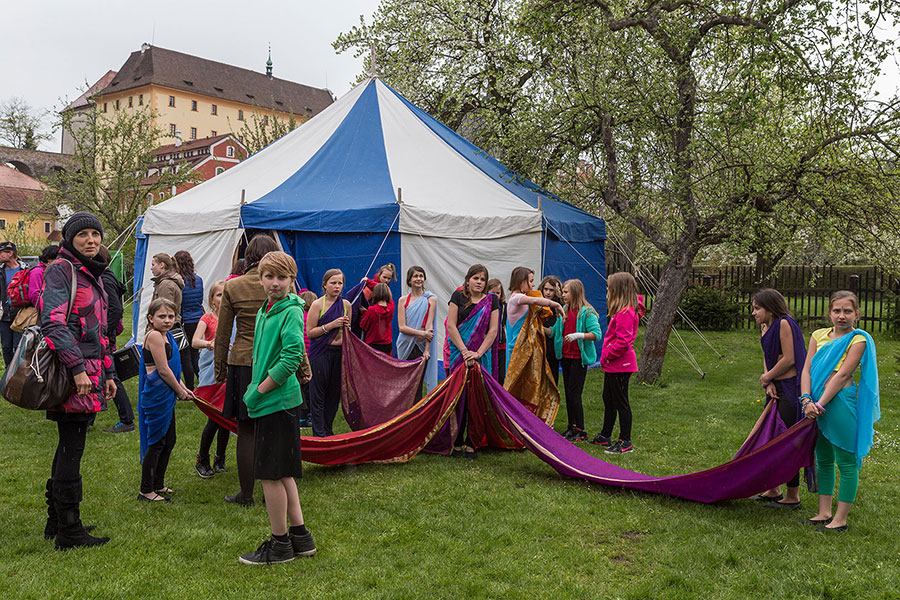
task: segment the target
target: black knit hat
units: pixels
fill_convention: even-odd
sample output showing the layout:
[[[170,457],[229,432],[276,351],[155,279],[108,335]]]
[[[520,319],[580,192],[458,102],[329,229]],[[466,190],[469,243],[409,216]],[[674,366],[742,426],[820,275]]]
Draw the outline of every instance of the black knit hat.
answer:
[[[91,213],[82,211],[77,212],[70,216],[63,227],[62,232],[63,238],[71,244],[75,236],[81,231],[85,229],[95,229],[100,232],[102,238],[103,230],[102,224],[98,217]]]

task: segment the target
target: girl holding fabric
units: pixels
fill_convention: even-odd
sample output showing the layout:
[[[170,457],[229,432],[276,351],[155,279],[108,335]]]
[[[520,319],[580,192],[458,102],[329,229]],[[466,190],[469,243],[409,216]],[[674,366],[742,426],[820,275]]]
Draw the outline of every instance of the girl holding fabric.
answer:
[[[497,376],[497,336],[499,316],[499,300],[495,295],[487,293],[486,284],[489,277],[486,267],[480,264],[469,266],[464,282],[463,289],[454,291],[448,304],[447,335],[450,340],[450,346],[448,374],[458,368],[464,363],[467,367],[473,366],[476,361],[492,376]],[[464,443],[466,458],[474,459],[477,455],[466,430],[468,410],[464,404],[460,420],[458,433],[451,456],[462,456]]]
[[[390,356],[392,352],[392,324],[394,309],[394,304],[390,289],[386,283],[379,283],[374,287],[369,307],[361,307],[362,316],[360,320],[360,326],[365,336],[366,343],[371,347]]]
[[[220,281],[213,284],[209,291],[208,301],[209,311],[202,316],[196,327],[192,340],[192,347],[200,351],[199,359],[198,386],[214,385],[215,381],[213,370],[215,341],[218,319],[218,314],[225,282]],[[219,425],[213,419],[209,419],[201,434],[200,448],[198,452],[195,468],[201,478],[208,478],[217,473],[226,471],[225,464],[225,454],[230,433],[227,429]],[[214,436],[217,440],[217,451],[211,466],[209,453]]]
[[[831,296],[829,314],[834,327],[817,330],[812,335],[801,379],[801,403],[805,416],[818,422],[819,432],[816,447],[816,462],[819,490],[818,513],[805,523],[819,526],[822,532],[842,532],[848,529],[847,518],[857,493],[859,472],[863,459],[872,447],[875,423],[880,419],[879,392],[875,346],[870,334],[854,327],[859,315],[859,301],[851,291],[838,291]],[[833,495],[835,484],[835,463],[840,473],[840,486],[837,508],[832,518]],[[852,378],[858,366],[861,370],[858,385]]]
[[[494,294],[498,297],[500,306],[499,319],[498,344],[498,373],[497,380],[502,386],[505,379],[507,359],[506,350],[507,343],[506,336],[507,308],[507,304],[502,282],[496,278],[491,278],[487,284],[488,292]]]
[[[597,314],[593,307],[587,302],[584,287],[580,280],[573,279],[565,282],[562,289],[562,296],[565,303],[565,317],[557,320],[553,328],[553,342],[557,356],[561,356],[562,370],[566,401],[567,416],[569,425],[565,437],[572,441],[583,441],[588,438],[584,426],[584,414],[582,400],[582,394],[588,366],[596,362],[597,356],[594,342],[600,339],[602,332]]]
[[[534,271],[530,268],[518,266],[511,273],[509,289],[511,293],[507,302],[507,321],[506,326],[508,351],[506,356],[507,370],[523,324],[528,311],[528,306],[539,306],[552,308],[555,314],[563,314],[563,308],[561,304],[543,295],[528,295],[534,289]]]
[[[434,324],[436,312],[436,295],[425,290],[426,274],[421,266],[413,266],[408,269],[406,283],[410,290],[408,294],[400,298],[397,312],[398,316],[399,332],[397,340],[397,357],[403,360],[414,360],[422,356],[427,364],[425,369],[424,378],[427,394],[437,385],[437,372],[436,343],[434,333]],[[416,401],[422,397],[420,386]],[[436,360],[431,360],[433,355]]]
[[[314,302],[307,313],[306,330],[310,339],[309,364],[312,371],[312,377],[310,389],[310,407],[313,435],[317,437],[325,437],[333,435],[333,422],[340,404],[342,344],[344,328],[350,328],[351,303],[341,296],[344,284],[344,273],[339,269],[329,269],[323,276],[323,296]]]
[[[193,399],[193,393],[180,382],[181,361],[176,342],[170,331],[176,320],[175,306],[169,299],[160,298],[151,302],[147,314],[148,326],[142,351],[141,372],[138,406],[138,419],[140,438],[140,458],[142,466],[141,488],[137,500],[149,502],[168,502],[169,497],[161,495],[173,492],[164,483],[165,472],[176,441],[176,431],[174,410],[176,399]]]
[[[768,403],[775,402],[779,416],[786,427],[790,427],[802,418],[799,399],[800,391],[800,370],[806,359],[805,344],[798,324],[790,315],[786,300],[781,293],[773,289],[760,289],[752,298],[753,315],[756,322],[761,328],[761,340],[764,356],[764,371],[758,381],[765,390]],[[765,503],[768,508],[800,508],[799,473],[786,483],[785,495],[777,487],[754,498]]]

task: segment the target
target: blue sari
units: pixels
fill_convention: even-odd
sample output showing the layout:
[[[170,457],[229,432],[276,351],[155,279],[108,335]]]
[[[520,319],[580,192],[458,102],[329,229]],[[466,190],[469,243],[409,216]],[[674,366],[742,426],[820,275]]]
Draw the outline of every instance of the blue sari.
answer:
[[[506,362],[506,368],[505,372],[509,373],[509,366],[511,357],[517,340],[522,327],[529,313],[530,309],[525,311],[517,321],[513,324],[509,324],[508,319],[505,325],[507,334],[507,346],[505,358]]]
[[[492,308],[492,294],[486,294],[463,322],[457,324],[457,328],[465,345],[469,350],[477,351],[489,331]],[[491,346],[478,361],[485,371],[496,378],[497,372],[497,366],[496,361],[499,336],[495,336]],[[449,357],[450,367],[448,374],[464,363],[461,354],[455,344],[449,343]]]
[[[140,450],[140,459],[142,463],[149,446],[161,440],[166,434],[172,421],[176,399],[176,394],[160,376],[158,369],[148,374],[145,367],[144,356],[146,348],[142,347],[141,352],[139,380],[138,415]],[[167,331],[167,338],[172,350],[172,356],[167,363],[177,381],[180,377],[181,371],[180,353],[178,351],[178,345],[171,333]]]
[[[850,333],[824,344],[818,348],[810,363],[811,395],[816,399],[820,398],[830,377],[856,335],[862,335],[866,340],[866,347],[860,362],[860,379],[858,387],[855,383],[839,391],[826,406],[826,412],[816,418],[819,430],[830,443],[857,456],[857,467],[861,468],[863,458],[867,455],[873,445],[874,425],[880,418],[879,388],[875,345],[871,336],[863,330],[855,329]]]
[[[437,297],[431,291],[425,291],[422,297],[405,307],[407,325],[414,324],[423,324],[423,329],[434,328],[434,320],[436,311],[431,323],[424,323],[427,316],[429,308],[429,298]],[[426,366],[424,378],[426,386],[426,393],[430,393],[437,385],[438,373],[437,365],[438,361],[437,346],[437,339],[435,335],[429,345],[430,358]],[[406,361],[411,352],[417,347],[424,352],[427,342],[417,340],[416,336],[410,336],[400,332],[397,337],[397,357]]]

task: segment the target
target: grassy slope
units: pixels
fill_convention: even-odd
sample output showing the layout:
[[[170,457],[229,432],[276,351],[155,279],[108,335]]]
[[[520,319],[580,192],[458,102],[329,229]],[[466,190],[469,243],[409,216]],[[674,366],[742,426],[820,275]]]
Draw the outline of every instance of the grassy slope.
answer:
[[[169,484],[180,491],[169,506],[136,503],[139,478],[137,433],[111,436],[100,431],[116,422],[114,412],[101,414],[89,437],[83,467],[86,500],[81,507],[85,521],[113,539],[104,548],[56,553],[43,538],[43,487],[56,439],[53,423],[3,402],[0,406],[0,526],[3,530],[0,558],[0,598],[199,597],[434,598],[742,598],[767,596],[789,598],[897,598],[893,585],[900,576],[894,535],[898,514],[898,423],[895,415],[897,342],[879,344],[883,419],[878,425],[877,444],[862,470],[860,492],[848,536],[824,536],[799,526],[799,518],[811,516],[816,496],[803,492],[803,513],[773,511],[746,500],[710,506],[647,494],[626,492],[563,478],[528,452],[486,452],[474,462],[421,454],[408,464],[329,468],[306,464],[300,498],[321,552],[314,558],[266,569],[238,565],[236,556],[252,549],[267,535],[267,518],[261,502],[249,510],[224,504],[221,497],[237,490],[233,443],[229,446],[228,473],[203,482],[192,469],[203,417],[189,402],[177,404],[178,441],[169,470]],[[627,468],[658,475],[690,472],[725,462],[734,454],[762,407],[756,384],[762,358],[756,336],[748,331],[709,336],[727,358],[719,359],[693,342],[708,375],[702,380],[672,353],[660,387],[632,385],[635,453],[613,459]],[[595,433],[602,417],[602,373],[591,371],[584,397],[589,433]],[[565,427],[564,407],[556,428]],[[605,458],[595,446],[588,451]]]

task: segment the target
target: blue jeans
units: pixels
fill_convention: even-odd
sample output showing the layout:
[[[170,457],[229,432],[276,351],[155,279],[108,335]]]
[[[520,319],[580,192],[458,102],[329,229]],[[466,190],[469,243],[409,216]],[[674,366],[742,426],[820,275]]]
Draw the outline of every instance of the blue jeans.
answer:
[[[5,366],[8,366],[12,360],[21,338],[21,334],[11,330],[12,321],[0,321],[0,344],[2,344],[2,349]]]

